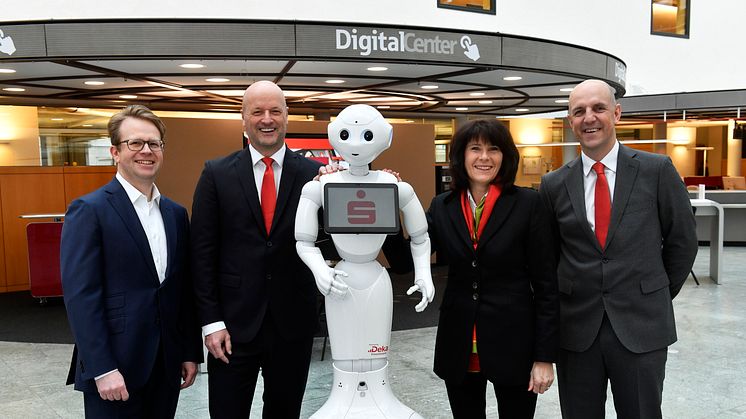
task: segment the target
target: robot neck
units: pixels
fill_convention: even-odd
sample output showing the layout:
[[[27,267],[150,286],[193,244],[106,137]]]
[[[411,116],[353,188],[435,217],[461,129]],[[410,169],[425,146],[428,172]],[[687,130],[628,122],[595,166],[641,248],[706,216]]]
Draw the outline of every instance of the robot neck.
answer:
[[[349,169],[351,174],[355,176],[364,176],[368,174],[369,170],[368,165],[361,166],[357,166],[351,165]]]

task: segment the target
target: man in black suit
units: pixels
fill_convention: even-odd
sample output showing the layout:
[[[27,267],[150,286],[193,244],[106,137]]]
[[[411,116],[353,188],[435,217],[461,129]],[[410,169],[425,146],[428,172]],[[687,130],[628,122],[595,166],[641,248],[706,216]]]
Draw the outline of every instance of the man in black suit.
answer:
[[[62,233],[61,248],[61,276],[69,322],[76,342],[68,383],[83,393],[86,418],[165,418],[174,417],[180,390],[194,383],[197,365],[203,358],[189,269],[189,223],[186,210],[160,194],[154,182],[163,161],[165,128],[164,123],[145,106],[133,105],[114,115],[108,125],[111,142],[111,154],[117,165],[117,176],[105,186],[74,201],[68,209]]]
[[[296,211],[303,186],[319,172],[320,165],[290,151],[284,143],[288,120],[288,111],[282,90],[272,82],[260,81],[251,85],[244,94],[242,112],[244,128],[250,142],[246,148],[225,157],[207,162],[195,190],[192,215],[192,258],[200,319],[208,351],[210,415],[217,418],[248,418],[258,373],[261,368],[264,381],[263,416],[274,418],[299,418],[308,371],[314,334],[317,330],[316,287],[312,274],[300,260],[295,249],[294,228]]]
[[[576,86],[569,98],[568,120],[581,145],[582,156],[542,178],[540,192],[554,215],[554,229],[558,233],[561,348],[557,365],[562,414],[564,419],[604,418],[607,383],[610,382],[618,418],[660,418],[667,347],[677,340],[672,300],[681,289],[693,264],[697,251],[695,222],[686,188],[668,156],[630,149],[616,141],[615,125],[621,117],[621,108],[615,99],[613,87],[600,80],[588,80]]]

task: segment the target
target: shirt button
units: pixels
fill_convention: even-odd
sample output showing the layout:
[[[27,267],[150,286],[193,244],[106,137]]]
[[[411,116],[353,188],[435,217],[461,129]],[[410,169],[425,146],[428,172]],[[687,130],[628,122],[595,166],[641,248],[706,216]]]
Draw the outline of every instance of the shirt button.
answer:
[[[476,268],[477,266],[478,265],[476,260],[473,260],[471,264],[471,266]]]
[[[474,293],[472,296],[473,300],[476,300],[474,301],[478,300],[478,293]]]
[[[477,282],[473,282],[472,284],[472,288],[476,290],[478,288],[478,284]]]
[[[265,278],[268,280],[271,280],[272,277],[271,274],[266,274]]]
[[[609,262],[609,259],[605,257],[600,261],[605,264]]]
[[[272,247],[272,245],[273,245],[271,241],[268,241],[266,244],[267,247]]]

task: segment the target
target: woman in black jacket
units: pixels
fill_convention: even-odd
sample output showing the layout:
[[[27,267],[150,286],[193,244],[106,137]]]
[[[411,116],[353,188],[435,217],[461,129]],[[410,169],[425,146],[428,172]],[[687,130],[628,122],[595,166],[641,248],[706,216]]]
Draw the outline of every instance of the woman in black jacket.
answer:
[[[450,157],[452,189],[434,198],[428,211],[429,232],[433,248],[448,265],[448,279],[442,302],[436,341],[434,371],[446,384],[450,404],[455,418],[485,418],[486,382],[490,381],[494,385],[500,418],[533,418],[537,396],[547,390],[554,380],[553,366],[558,346],[559,309],[554,250],[549,215],[536,191],[514,185],[519,159],[518,151],[508,130],[499,122],[492,120],[475,120],[463,125],[452,139]]]

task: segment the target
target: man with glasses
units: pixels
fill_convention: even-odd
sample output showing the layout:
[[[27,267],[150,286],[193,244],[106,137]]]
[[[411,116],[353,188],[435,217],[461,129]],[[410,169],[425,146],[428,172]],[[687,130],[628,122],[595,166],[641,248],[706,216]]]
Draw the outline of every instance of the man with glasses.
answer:
[[[189,224],[186,209],[161,195],[154,182],[163,161],[165,124],[145,106],[131,105],[113,116],[107,125],[112,144],[110,151],[117,166],[116,178],[99,189],[74,201],[67,210],[61,241],[61,271],[65,302],[71,328],[76,342],[68,382],[84,393],[86,418],[121,417],[174,417],[180,389],[188,387],[195,381],[197,363],[202,362],[201,336],[196,319],[188,260],[189,244]]]

